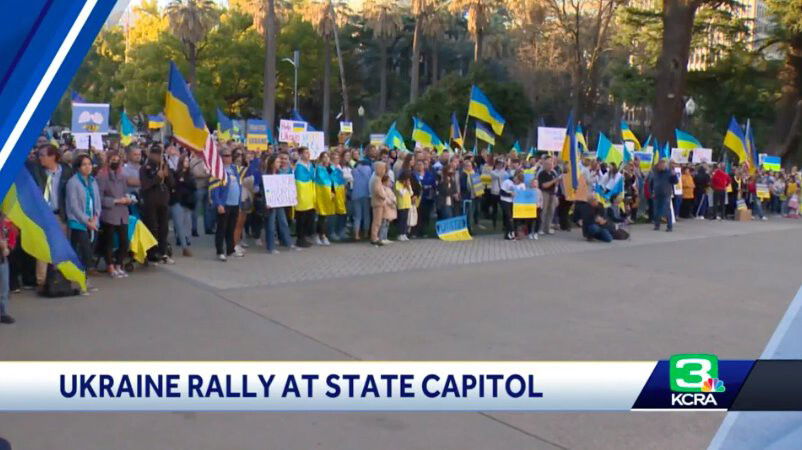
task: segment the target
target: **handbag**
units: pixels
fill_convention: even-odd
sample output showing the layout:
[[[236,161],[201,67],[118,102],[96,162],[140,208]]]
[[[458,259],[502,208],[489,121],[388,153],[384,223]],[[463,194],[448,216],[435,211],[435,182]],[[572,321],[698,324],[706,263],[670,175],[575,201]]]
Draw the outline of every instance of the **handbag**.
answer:
[[[418,214],[417,209],[414,205],[409,209],[408,218],[408,227],[412,227],[417,226],[418,222]]]

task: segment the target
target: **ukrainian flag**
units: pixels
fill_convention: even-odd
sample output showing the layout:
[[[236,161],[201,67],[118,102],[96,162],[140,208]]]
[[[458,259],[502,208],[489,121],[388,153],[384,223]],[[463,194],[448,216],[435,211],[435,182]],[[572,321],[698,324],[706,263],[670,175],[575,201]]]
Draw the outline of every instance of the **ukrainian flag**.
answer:
[[[148,129],[160,129],[164,127],[165,123],[165,119],[162,113],[155,115],[148,115]]]
[[[759,162],[759,156],[757,148],[755,142],[753,131],[750,120],[747,120],[747,124],[745,136],[747,155],[749,155],[749,172],[751,175],[755,175]]]
[[[297,195],[297,204],[294,209],[297,211],[306,211],[315,209],[315,194],[314,171],[313,167],[309,167],[299,162],[296,166],[294,175],[295,176]]]
[[[439,238],[444,241],[458,241],[471,240],[472,238],[467,227],[467,217],[464,215],[448,219],[444,219],[436,222],[436,231]]]
[[[576,136],[577,144],[580,152],[583,156],[585,153],[589,152],[589,148],[586,141],[581,125],[577,123]]]
[[[537,218],[537,193],[535,189],[524,189],[526,190],[516,191],[513,201],[513,219],[533,219]]]
[[[491,145],[495,145],[495,136],[488,126],[478,120],[476,123],[476,128],[475,132],[476,134],[476,138],[485,142]]]
[[[565,162],[565,169],[568,181],[564,183],[565,191],[565,195],[567,199],[574,199],[576,190],[579,186],[579,157],[577,149],[575,126],[573,118],[573,114],[571,114],[568,121],[565,140],[561,155],[561,159]],[[583,201],[586,199],[579,199]]]
[[[27,169],[23,168],[19,172],[15,181],[10,188],[0,207],[1,211],[21,230],[21,244],[24,251],[36,259],[55,265],[65,278],[80,285],[82,290],[86,290],[86,278],[85,269],[67,239],[59,223]]]
[[[128,237],[130,244],[130,250],[133,254],[135,260],[140,264],[144,264],[147,255],[147,251],[158,244],[157,241],[149,230],[138,217],[131,215],[129,216],[128,233]]]
[[[134,131],[135,129],[133,124],[128,117],[124,110],[121,115],[120,123],[120,127],[121,143],[125,146],[130,145],[133,139]]]
[[[200,109],[193,97],[186,82],[174,62],[170,61],[170,68],[168,86],[166,97],[165,115],[172,125],[174,137],[184,145],[198,151],[203,151],[209,133]]]
[[[413,118],[414,124],[412,139],[421,144],[430,146],[438,150],[438,152],[442,152],[446,147],[445,145],[436,134],[433,129],[421,120],[417,118]]]
[[[522,150],[520,146],[519,140],[516,140],[513,145],[512,148],[512,150],[516,151],[518,153],[522,153]]]
[[[624,159],[624,156],[618,148],[614,146],[604,133],[600,132],[596,150],[597,158],[602,161],[609,163],[614,163],[619,166]],[[626,152],[626,148],[622,151]]]
[[[396,127],[396,122],[393,122],[390,127],[386,134],[384,144],[390,148],[393,148],[405,151],[408,151],[405,144],[403,137]]]
[[[463,148],[464,142],[455,112],[452,112],[451,121],[450,134],[450,138],[451,142],[455,143],[460,147],[458,148]]]
[[[479,88],[475,86],[472,86],[468,112],[469,116],[474,117],[490,124],[496,134],[501,136],[505,123],[504,118],[497,112],[483,92]]]
[[[748,161],[747,146],[746,146],[744,134],[742,129],[733,116],[729,124],[729,127],[725,135],[723,144],[737,155],[740,163],[744,161]]]
[[[218,123],[217,130],[219,139],[225,141],[231,140],[232,132],[233,128],[233,124],[230,118],[226,116],[220,108],[216,108],[216,112]]]
[[[636,136],[632,131],[629,126],[626,122],[622,120],[620,124],[622,139],[625,142],[633,142],[635,150],[640,150],[641,146]]]
[[[677,148],[691,150],[698,148],[702,148],[702,144],[695,137],[688,133],[678,129],[675,129],[675,133],[677,144]]]

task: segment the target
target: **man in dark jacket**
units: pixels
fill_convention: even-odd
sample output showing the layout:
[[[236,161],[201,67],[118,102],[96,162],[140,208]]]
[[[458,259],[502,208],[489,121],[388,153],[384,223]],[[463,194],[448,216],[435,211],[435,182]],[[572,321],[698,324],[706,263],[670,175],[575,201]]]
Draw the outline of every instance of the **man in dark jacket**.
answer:
[[[653,169],[650,179],[650,190],[654,204],[654,230],[659,230],[662,217],[665,216],[667,220],[667,232],[671,232],[673,229],[672,215],[670,209],[670,204],[675,184],[678,183],[678,177],[671,168],[667,166],[665,159],[661,159]]]
[[[583,236],[589,241],[598,240],[609,243],[613,240],[612,235],[609,230],[609,225],[606,216],[604,207],[598,201],[595,195],[589,195],[587,202],[581,202],[577,203],[577,213],[582,226]]]
[[[155,262],[159,261],[168,264],[174,264],[174,260],[168,255],[168,230],[170,190],[173,184],[173,178],[165,160],[163,159],[161,147],[157,144],[151,147],[147,161],[140,169],[140,194],[144,204],[142,210],[142,219],[145,225],[157,239],[158,245],[149,251],[149,260]]]
[[[706,165],[702,165],[698,169],[694,177],[694,214],[699,218],[703,218],[707,215],[707,211],[709,206],[707,199],[707,190],[710,185],[710,176],[707,171]]]

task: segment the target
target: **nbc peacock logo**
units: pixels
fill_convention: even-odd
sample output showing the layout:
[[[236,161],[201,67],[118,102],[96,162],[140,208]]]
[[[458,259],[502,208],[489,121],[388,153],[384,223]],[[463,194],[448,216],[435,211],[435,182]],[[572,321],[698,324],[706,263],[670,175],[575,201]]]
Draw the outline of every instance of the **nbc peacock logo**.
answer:
[[[725,387],[723,381],[717,378],[709,378],[704,381],[700,392],[709,393],[716,393],[725,392]]]

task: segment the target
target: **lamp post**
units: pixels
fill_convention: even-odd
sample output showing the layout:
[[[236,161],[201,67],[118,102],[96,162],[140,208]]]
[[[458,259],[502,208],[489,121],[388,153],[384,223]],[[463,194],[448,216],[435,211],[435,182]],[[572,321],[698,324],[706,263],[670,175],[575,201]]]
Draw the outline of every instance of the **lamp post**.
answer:
[[[689,97],[684,106],[684,116],[686,120],[685,126],[687,126],[691,116],[693,115],[697,107],[697,106],[695,102],[692,97]]]
[[[293,52],[293,59],[287,58],[282,59],[282,62],[287,62],[294,66],[294,111],[298,112],[298,98],[297,94],[298,88],[298,76],[300,53],[298,49]]]

